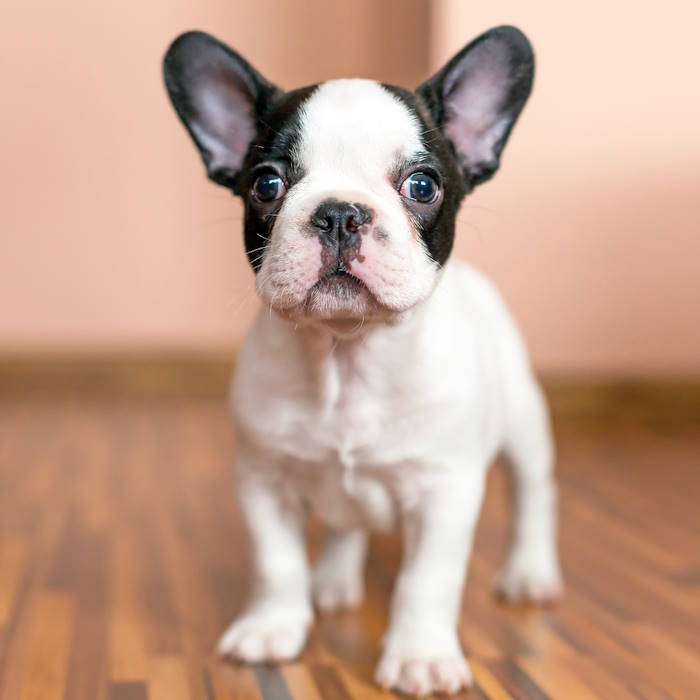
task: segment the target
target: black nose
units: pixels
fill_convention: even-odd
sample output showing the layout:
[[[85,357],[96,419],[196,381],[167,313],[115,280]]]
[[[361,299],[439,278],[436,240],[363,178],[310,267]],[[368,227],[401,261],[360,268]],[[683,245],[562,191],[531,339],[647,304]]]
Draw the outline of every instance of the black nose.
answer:
[[[319,236],[322,242],[335,247],[345,248],[353,245],[358,240],[360,227],[369,221],[370,217],[369,211],[361,205],[330,199],[322,202],[311,216],[311,222],[319,231]]]

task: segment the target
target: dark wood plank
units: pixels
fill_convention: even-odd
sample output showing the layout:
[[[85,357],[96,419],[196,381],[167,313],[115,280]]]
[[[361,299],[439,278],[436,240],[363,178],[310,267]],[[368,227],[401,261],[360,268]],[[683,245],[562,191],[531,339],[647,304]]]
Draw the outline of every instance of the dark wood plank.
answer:
[[[148,700],[148,693],[146,684],[138,682],[118,682],[110,684],[109,691],[109,700]]]

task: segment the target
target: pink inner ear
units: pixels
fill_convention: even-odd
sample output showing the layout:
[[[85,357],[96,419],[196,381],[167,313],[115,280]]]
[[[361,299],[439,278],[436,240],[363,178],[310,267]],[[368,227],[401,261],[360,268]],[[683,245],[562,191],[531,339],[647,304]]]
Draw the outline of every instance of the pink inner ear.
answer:
[[[242,164],[250,144],[255,135],[255,121],[250,95],[242,84],[232,77],[225,75],[220,75],[200,82],[196,89],[196,100],[198,108],[198,117],[190,126],[203,147],[212,154],[208,164],[209,171],[224,168],[238,170]]]
[[[463,64],[455,69],[454,74],[448,78],[444,86],[446,115],[445,133],[469,165],[495,160],[494,146],[506,132],[510,119],[500,111],[509,86],[509,71],[508,60],[502,47],[498,43],[486,41],[470,51]]]

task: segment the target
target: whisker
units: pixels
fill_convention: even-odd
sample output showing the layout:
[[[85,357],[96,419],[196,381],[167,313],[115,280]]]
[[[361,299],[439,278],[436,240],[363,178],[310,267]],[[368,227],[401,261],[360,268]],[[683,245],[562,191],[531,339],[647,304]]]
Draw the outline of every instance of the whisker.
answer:
[[[268,245],[267,244],[257,248],[247,251],[248,254],[250,254],[267,249],[268,247]]]
[[[264,255],[264,253],[254,258],[249,260],[249,263],[253,266],[257,263],[263,259]]]

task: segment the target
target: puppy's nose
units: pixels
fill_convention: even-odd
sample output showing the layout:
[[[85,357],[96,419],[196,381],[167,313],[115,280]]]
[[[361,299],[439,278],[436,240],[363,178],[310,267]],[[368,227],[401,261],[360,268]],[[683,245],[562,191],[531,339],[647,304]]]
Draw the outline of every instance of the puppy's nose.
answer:
[[[355,244],[359,236],[359,228],[370,220],[370,212],[361,205],[330,199],[322,202],[311,216],[311,222],[318,230],[322,242],[335,247],[346,248]]]

